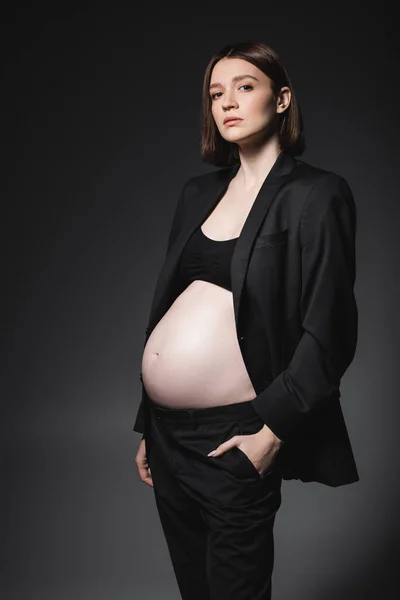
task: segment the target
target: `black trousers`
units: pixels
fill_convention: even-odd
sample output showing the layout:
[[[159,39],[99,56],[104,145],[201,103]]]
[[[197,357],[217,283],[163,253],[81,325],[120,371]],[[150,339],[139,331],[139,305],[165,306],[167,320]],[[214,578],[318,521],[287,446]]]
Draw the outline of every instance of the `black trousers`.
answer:
[[[201,409],[164,409],[150,399],[145,427],[146,453],[153,480],[155,500],[182,600],[271,600],[271,582],[274,560],[273,528],[276,514],[281,503],[281,475],[277,458],[262,476],[244,452],[236,446],[217,457],[207,457],[208,453],[223,442],[238,434],[254,434],[265,425],[249,402],[245,402]]]

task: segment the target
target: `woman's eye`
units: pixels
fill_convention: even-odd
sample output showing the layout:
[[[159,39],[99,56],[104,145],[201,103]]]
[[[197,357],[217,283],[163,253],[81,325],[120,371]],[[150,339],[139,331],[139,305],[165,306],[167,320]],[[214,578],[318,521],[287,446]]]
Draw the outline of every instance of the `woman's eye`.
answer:
[[[239,89],[243,87],[244,87],[248,88],[253,89],[253,86],[249,84],[243,84],[243,85],[239,87]],[[221,93],[222,92],[217,92],[213,94],[211,94],[211,99],[214,100],[216,95]]]

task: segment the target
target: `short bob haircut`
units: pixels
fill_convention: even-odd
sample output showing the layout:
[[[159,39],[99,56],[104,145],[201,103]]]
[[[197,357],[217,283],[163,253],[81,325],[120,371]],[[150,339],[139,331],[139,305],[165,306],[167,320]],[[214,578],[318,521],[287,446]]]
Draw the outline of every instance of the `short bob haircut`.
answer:
[[[275,97],[283,86],[288,86],[291,91],[291,101],[288,108],[282,114],[279,129],[279,142],[281,149],[286,151],[293,156],[300,155],[305,151],[305,145],[302,115],[288,72],[277,53],[269,46],[262,42],[241,42],[224,46],[221,50],[212,56],[206,69],[204,77],[201,117],[201,153],[203,162],[220,167],[230,167],[240,162],[237,144],[228,142],[222,137],[215,123],[211,109],[211,100],[209,89],[212,71],[216,63],[223,58],[241,58],[253,64],[266,74],[270,78],[273,93]]]

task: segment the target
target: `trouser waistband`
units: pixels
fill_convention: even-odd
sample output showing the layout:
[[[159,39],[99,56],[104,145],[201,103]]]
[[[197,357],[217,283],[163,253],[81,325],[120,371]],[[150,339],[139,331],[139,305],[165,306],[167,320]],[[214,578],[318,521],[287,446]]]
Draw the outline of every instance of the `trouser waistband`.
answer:
[[[148,397],[148,406],[157,418],[168,420],[175,420],[188,423],[193,422],[199,423],[216,422],[253,418],[261,418],[255,410],[251,401],[245,401],[241,402],[202,408],[177,409],[173,408],[167,408],[159,405]]]

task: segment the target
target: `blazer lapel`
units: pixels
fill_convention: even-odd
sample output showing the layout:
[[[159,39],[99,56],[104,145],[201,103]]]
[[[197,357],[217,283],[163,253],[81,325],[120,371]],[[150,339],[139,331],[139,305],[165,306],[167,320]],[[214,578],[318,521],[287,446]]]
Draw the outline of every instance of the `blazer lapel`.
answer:
[[[236,175],[240,165],[221,171],[221,177],[211,188],[200,193],[190,200],[190,207],[185,222],[167,256],[159,276],[154,293],[147,332],[146,341],[152,330],[168,309],[173,301],[173,281],[177,274],[178,263],[184,247],[190,237],[212,212],[226,191],[232,178]],[[237,325],[244,282],[253,243],[271,204],[281,186],[287,182],[296,164],[296,160],[283,150],[278,156],[273,166],[264,181],[246,219],[237,242],[232,256],[231,267],[231,277],[235,319]]]

